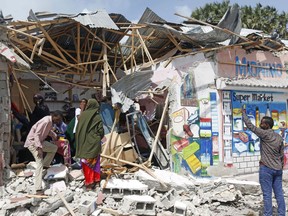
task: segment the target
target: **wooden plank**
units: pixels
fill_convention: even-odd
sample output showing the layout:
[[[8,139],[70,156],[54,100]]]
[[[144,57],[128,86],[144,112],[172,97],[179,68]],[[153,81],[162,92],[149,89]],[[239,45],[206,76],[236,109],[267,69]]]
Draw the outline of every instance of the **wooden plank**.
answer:
[[[81,30],[80,25],[80,23],[77,23],[77,46],[75,46],[76,51],[77,55],[77,62],[78,64],[81,63],[80,48],[80,28]],[[78,66],[78,72],[80,71]]]
[[[132,29],[132,34],[131,41],[132,45],[131,50],[131,55],[132,53],[130,60],[130,72],[133,73],[133,63],[134,49],[134,29]],[[136,51],[135,52],[136,54]]]
[[[150,154],[148,161],[150,161],[151,163],[153,155],[155,151],[156,147],[158,143],[159,138],[163,123],[166,116],[166,112],[168,108],[169,100],[169,92],[168,92],[165,100],[165,104],[163,110],[160,122],[158,128],[154,141],[152,145],[151,151]]]
[[[39,27],[45,36],[46,38],[50,43],[59,55],[63,60],[64,62],[68,63],[67,59],[66,58],[63,54],[58,47],[58,43],[57,45],[55,42],[46,31],[47,30],[43,29],[45,28],[40,25],[42,24],[38,24]]]
[[[118,42],[118,46],[121,58],[122,62],[122,63],[119,67],[120,69],[122,65],[124,65],[124,69],[126,74],[127,68],[127,67],[125,63],[123,55],[120,44]]]
[[[2,25],[0,25],[0,28],[2,28],[13,32],[21,34],[29,38],[34,38],[32,39],[38,40],[39,38],[30,34],[28,34],[24,32],[20,31],[16,29],[13,29],[9,27]]]
[[[103,52],[104,67],[103,74],[103,78],[102,83],[103,81],[102,90],[102,95],[105,97],[107,94],[107,86],[109,83],[107,82],[108,80],[107,76],[109,76],[108,71],[108,64],[107,66],[108,62],[107,53],[107,48],[106,46],[102,46]],[[105,31],[106,30],[102,29],[102,35],[103,41],[105,44]]]
[[[47,57],[55,60],[60,62],[64,64],[67,64],[67,62],[60,58],[56,56],[52,55],[52,54],[45,51],[43,51],[43,55],[47,56]],[[9,38],[13,41],[20,44],[25,46],[27,48],[32,51],[33,49],[33,45],[31,48],[30,44],[26,43],[26,42],[16,38]],[[38,49],[39,48],[36,48],[36,52]]]
[[[57,193],[60,198],[63,202],[67,209],[70,213],[72,216],[76,216],[76,215],[70,205],[68,204],[66,200],[61,193],[61,191],[60,193],[57,189]]]
[[[122,63],[119,67],[121,67],[130,59],[131,59],[134,54],[141,46],[141,45],[142,44],[138,45],[136,49],[135,48],[134,52],[129,55]],[[155,31],[154,29],[148,36],[148,37],[153,35]],[[125,71],[127,71],[126,69]]]
[[[110,51],[111,49],[111,47],[106,44],[108,43],[105,42],[95,34],[88,28],[87,27],[82,25],[83,28],[87,30],[85,31],[87,31],[91,34],[103,44],[103,46],[106,46]]]
[[[136,167],[137,167],[143,170],[153,177],[154,178],[159,181],[159,183],[165,187],[167,187],[167,185],[152,172],[154,171],[152,171],[143,164],[138,164],[128,161],[121,159],[119,159],[119,162],[130,165]],[[112,157],[104,154],[102,152],[101,157],[103,157],[111,160],[115,160],[116,162],[117,158],[116,157]]]
[[[120,216],[120,213],[116,210],[109,208],[101,206],[96,207],[100,209],[102,210],[103,210],[103,211],[116,216]]]
[[[151,56],[149,51],[146,46],[146,45],[139,32],[137,28],[136,31],[136,32],[139,36],[140,41],[143,48],[147,57],[148,57],[149,61],[152,62],[153,66],[155,64],[152,57]]]
[[[51,196],[43,195],[30,194],[26,194],[25,196],[31,198],[45,198],[43,199],[48,198]]]

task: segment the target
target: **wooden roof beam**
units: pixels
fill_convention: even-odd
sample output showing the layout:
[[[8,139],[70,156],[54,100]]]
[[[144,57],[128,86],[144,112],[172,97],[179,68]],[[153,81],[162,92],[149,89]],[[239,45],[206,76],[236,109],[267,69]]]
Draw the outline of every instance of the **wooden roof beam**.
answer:
[[[46,31],[47,30],[43,29],[45,28],[40,25],[42,24],[38,24],[39,27],[45,36],[46,38],[54,48],[58,54],[63,60],[65,62],[68,64],[69,63],[66,58],[61,51],[58,46],[58,45],[50,36]]]

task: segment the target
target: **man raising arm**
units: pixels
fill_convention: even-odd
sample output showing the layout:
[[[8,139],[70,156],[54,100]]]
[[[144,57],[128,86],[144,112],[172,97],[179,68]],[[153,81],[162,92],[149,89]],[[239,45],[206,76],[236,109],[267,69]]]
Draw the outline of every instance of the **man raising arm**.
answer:
[[[265,116],[261,119],[260,128],[258,128],[252,124],[246,113],[245,109],[242,109],[243,120],[247,127],[260,138],[260,152],[261,158],[259,164],[260,165],[259,172],[259,180],[261,187],[263,195],[264,207],[264,216],[272,216],[273,209],[272,204],[272,188],[273,190],[277,201],[278,209],[278,216],[284,216],[286,211],[285,201],[284,199],[282,187],[282,178],[284,162],[284,146],[282,137],[278,134],[272,130],[274,123],[273,119],[271,117]]]

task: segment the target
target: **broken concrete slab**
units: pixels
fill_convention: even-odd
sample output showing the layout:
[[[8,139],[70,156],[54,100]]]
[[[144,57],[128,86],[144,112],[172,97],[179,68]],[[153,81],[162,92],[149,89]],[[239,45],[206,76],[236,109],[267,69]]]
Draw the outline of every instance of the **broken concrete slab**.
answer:
[[[181,190],[188,191],[195,190],[195,186],[193,182],[191,180],[184,176],[164,170],[163,170],[156,169],[152,170],[155,176],[159,179],[163,181],[168,187],[164,187],[158,180],[154,178],[146,172],[142,170],[137,171],[135,174],[136,178],[142,181],[149,186],[149,189],[155,188],[156,190],[161,191],[168,191],[172,188],[174,188],[177,190]]]
[[[59,207],[64,205],[63,201],[57,196],[53,197],[50,198],[46,199],[45,198],[45,202],[40,202],[40,204],[39,205],[35,207],[31,207],[32,212],[37,215],[45,215],[49,212],[50,212],[59,208]],[[68,190],[64,192],[66,193],[65,194],[64,197],[67,202],[71,202],[73,198],[73,195],[72,191]]]
[[[22,207],[18,207],[12,214],[9,215],[12,216],[32,216],[33,214],[26,208]]]
[[[61,164],[57,164],[47,169],[47,172],[45,176],[44,177],[45,180],[54,180],[65,179],[67,182],[67,177],[68,169],[65,165]]]
[[[228,184],[232,184],[234,185],[236,189],[241,191],[242,195],[260,195],[262,193],[261,190],[260,184],[257,182],[252,181],[248,181],[232,179],[225,179],[224,181],[228,182],[226,183]]]
[[[33,199],[23,196],[19,197],[10,198],[8,202],[7,201],[3,207],[4,210],[7,210],[16,208],[20,206],[24,206],[28,204],[31,204],[33,201]]]
[[[67,189],[66,184],[63,180],[61,181],[57,181],[51,184],[50,183],[50,187],[52,195],[56,195],[58,192],[65,191]]]

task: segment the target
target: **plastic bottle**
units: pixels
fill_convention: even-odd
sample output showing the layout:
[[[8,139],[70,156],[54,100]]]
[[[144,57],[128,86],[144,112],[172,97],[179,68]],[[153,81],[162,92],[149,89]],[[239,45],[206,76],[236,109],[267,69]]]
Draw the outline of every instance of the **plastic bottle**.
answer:
[[[271,117],[271,112],[270,111],[269,104],[267,104],[267,107],[265,115]]]
[[[256,107],[255,116],[256,127],[259,127],[260,123],[260,116],[259,109],[260,108]]]
[[[247,127],[246,124],[244,123],[243,119],[242,119],[242,123],[243,123],[243,130],[247,130]],[[244,104],[242,105],[242,108],[246,114],[246,104]],[[242,117],[242,118],[244,118]]]

